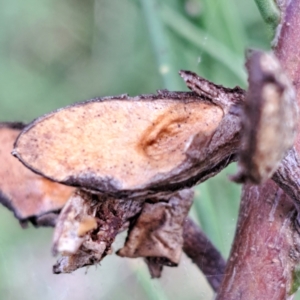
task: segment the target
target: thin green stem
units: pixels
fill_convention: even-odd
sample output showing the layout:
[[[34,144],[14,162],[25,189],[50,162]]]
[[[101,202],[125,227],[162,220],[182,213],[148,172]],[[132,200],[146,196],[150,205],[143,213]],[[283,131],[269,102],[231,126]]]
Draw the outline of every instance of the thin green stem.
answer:
[[[276,4],[274,0],[255,0],[257,6],[264,20],[271,28],[273,32],[274,32],[276,28],[280,21],[280,13],[279,9]]]
[[[157,0],[140,0],[143,11],[153,47],[156,57],[159,72],[161,75],[164,83],[164,87],[170,90],[174,90],[178,89],[179,84],[180,80],[175,69],[172,57],[172,53],[169,42],[168,37],[165,31],[164,24],[161,19],[159,11],[161,7]]]
[[[165,5],[162,8],[162,18],[165,23],[173,30],[178,34],[221,63],[225,66],[235,75],[242,85],[246,85],[246,74],[243,68],[243,58],[234,53],[229,49],[213,37],[207,33],[198,28],[185,18],[179,13],[169,7]]]

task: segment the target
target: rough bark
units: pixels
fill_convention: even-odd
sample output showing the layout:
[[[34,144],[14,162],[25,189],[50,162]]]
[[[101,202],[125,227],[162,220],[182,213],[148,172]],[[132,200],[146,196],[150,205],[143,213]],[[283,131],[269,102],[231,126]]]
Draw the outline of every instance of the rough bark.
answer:
[[[285,193],[273,182],[269,180],[261,186],[255,186],[248,184],[243,187],[242,199],[236,235],[222,284],[217,299],[285,299],[292,293],[293,277],[293,271],[295,264],[299,262],[300,255],[299,251],[300,241],[298,234],[294,226],[295,212],[293,204]]]
[[[277,170],[273,175],[272,178],[277,184],[281,189],[285,191],[293,201],[298,213],[297,217],[297,221],[300,226],[299,214],[300,212],[300,161],[297,153],[294,147],[289,150],[284,158],[281,162]]]
[[[259,186],[255,186],[248,184],[244,186],[243,191],[238,225],[232,249],[220,290],[217,299],[287,299],[293,295],[298,288],[297,283],[297,265],[300,261],[299,256],[299,235],[295,227],[296,211],[290,198],[271,180]],[[296,90],[298,105],[300,101],[300,50],[299,46],[300,40],[300,21],[299,17],[300,11],[300,0],[288,1],[286,9],[282,14],[283,18],[278,33],[278,39],[276,43],[275,54],[279,59],[283,68],[293,83]],[[300,144],[299,127],[295,147],[299,156]]]

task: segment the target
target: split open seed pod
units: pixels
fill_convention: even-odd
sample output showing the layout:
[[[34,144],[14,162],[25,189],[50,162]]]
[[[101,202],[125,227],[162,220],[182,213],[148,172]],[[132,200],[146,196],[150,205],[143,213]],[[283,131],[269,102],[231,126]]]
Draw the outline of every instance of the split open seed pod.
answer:
[[[14,155],[31,170],[55,181],[74,186],[79,186],[90,191],[108,194],[116,198],[149,196],[166,191],[178,190],[202,181],[214,175],[231,161],[239,143],[238,139],[237,128],[233,128],[232,122],[238,123],[238,118],[230,121],[230,129],[226,124],[227,116],[221,107],[215,104],[208,98],[202,97],[194,93],[160,91],[157,95],[143,95],[131,98],[126,95],[95,99],[69,106],[39,118],[25,128],[18,138],[15,144]],[[219,150],[230,144],[231,149],[227,149],[223,154]]]
[[[11,155],[14,142],[20,132],[26,125],[19,123],[0,123],[0,202],[14,212],[14,215],[21,221],[31,220],[35,225],[53,225],[51,220],[45,216],[47,214],[60,210],[66,202],[72,193],[73,188],[61,185],[35,174],[23,165]]]

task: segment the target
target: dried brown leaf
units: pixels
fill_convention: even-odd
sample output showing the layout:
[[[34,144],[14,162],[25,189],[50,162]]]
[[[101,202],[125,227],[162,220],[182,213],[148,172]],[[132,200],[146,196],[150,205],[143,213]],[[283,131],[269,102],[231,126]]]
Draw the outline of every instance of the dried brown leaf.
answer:
[[[168,202],[149,203],[145,203],[142,211],[129,233],[125,246],[116,253],[123,257],[128,257],[132,258],[141,257],[149,258],[150,257],[154,258],[156,263],[169,266],[174,266],[178,265],[182,251],[183,241],[183,224],[192,203],[193,197],[193,190],[182,190],[171,197]]]
[[[163,270],[163,265],[161,263],[157,262],[156,257],[146,257],[144,260],[147,265],[150,275],[152,279],[156,278],[160,278]]]
[[[143,202],[109,198],[103,198],[78,189],[69,200],[63,209],[58,219],[53,240],[53,250],[54,254],[60,253],[61,255],[53,269],[54,273],[70,273],[77,269],[82,267],[99,263],[106,255],[112,252],[111,246],[117,234],[128,226],[128,220],[139,213],[142,208]]]

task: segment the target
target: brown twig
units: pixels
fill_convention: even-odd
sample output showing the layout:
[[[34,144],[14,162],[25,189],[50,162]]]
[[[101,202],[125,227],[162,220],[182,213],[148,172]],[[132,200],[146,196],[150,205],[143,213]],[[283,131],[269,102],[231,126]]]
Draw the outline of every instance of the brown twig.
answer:
[[[183,250],[190,259],[196,264],[206,277],[208,282],[209,282],[215,292],[217,292],[221,283],[225,270],[226,263],[219,252],[201,230],[191,219],[188,218],[185,220],[183,234],[184,239]]]
[[[181,70],[179,73],[182,78],[185,82],[188,88],[193,91],[200,96],[207,99],[218,106],[222,108],[225,113],[228,113],[230,109],[238,108],[243,101],[245,96],[245,91],[239,87],[232,88],[227,88],[220,85],[215,84],[199,76],[193,72],[189,71]],[[237,107],[233,107],[236,103]]]

